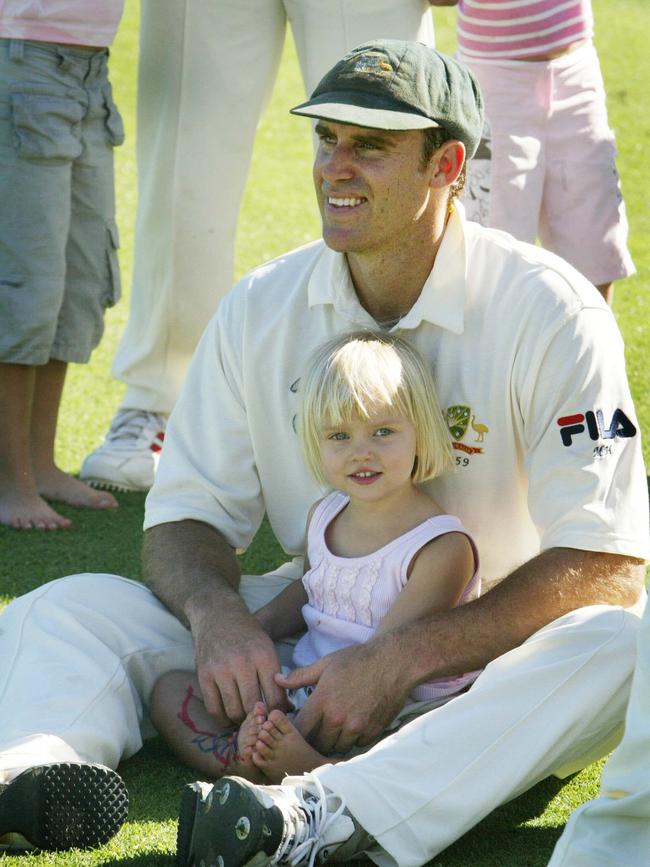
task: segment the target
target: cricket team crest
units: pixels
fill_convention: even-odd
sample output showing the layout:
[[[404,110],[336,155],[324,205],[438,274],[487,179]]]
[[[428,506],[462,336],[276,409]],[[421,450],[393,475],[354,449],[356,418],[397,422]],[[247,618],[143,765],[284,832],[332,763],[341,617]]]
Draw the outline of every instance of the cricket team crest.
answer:
[[[483,453],[483,447],[468,445],[462,441],[468,434],[470,430],[474,435],[474,443],[484,443],[485,435],[489,433],[488,425],[477,421],[469,406],[461,405],[456,405],[447,408],[446,422],[453,439],[452,445],[454,449],[462,451],[470,455]]]

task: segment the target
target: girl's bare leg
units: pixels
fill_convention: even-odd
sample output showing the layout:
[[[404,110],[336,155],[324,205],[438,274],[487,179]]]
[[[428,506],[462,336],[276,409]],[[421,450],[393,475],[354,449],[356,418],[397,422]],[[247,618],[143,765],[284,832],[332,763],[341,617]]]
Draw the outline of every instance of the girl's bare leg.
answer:
[[[203,702],[197,678],[193,672],[174,671],[163,675],[157,682],[151,694],[149,712],[154,725],[183,763],[210,778],[217,778],[225,774],[234,774],[258,782],[264,781],[264,777],[251,761],[252,750],[256,742],[260,727],[266,718],[266,708],[261,702],[251,711],[239,728],[218,729],[214,720],[207,711]]]

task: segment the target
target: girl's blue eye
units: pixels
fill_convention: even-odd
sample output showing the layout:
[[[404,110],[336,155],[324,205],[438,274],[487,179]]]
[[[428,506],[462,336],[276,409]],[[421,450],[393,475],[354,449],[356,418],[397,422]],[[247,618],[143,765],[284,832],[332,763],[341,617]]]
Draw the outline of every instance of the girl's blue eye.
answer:
[[[337,441],[343,440],[347,439],[347,434],[344,432],[335,432],[329,436],[329,439]]]
[[[390,435],[393,431],[389,428],[383,427],[384,428],[380,428],[375,432],[375,436],[383,437],[386,436]]]

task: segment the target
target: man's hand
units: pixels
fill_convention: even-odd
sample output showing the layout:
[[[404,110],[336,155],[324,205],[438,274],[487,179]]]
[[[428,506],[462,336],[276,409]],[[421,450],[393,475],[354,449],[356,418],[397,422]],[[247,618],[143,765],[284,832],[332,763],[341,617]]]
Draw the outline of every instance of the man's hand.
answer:
[[[276,676],[276,682],[285,689],[316,684],[316,688],[294,720],[296,727],[315,748],[324,753],[345,752],[355,745],[367,745],[377,738],[406,702],[410,690],[396,666],[386,663],[383,642],[374,640],[365,644],[348,647],[324,657],[311,666],[293,671],[287,676]]]
[[[221,727],[239,723],[258,700],[264,700],[269,708],[288,709],[285,692],[275,683],[274,676],[281,668],[271,639],[247,609],[237,591],[239,583],[239,566],[233,550],[222,535],[211,526],[195,521],[186,520],[156,526],[146,531],[144,550],[145,574],[150,587],[176,617],[190,628],[195,642],[197,672],[206,707]]]
[[[220,726],[225,727],[241,723],[248,711],[259,701],[264,701],[269,709],[277,708],[287,711],[289,707],[285,691],[275,681],[274,677],[280,670],[280,665],[273,642],[248,612],[237,612],[236,616],[221,617],[218,625],[203,622],[194,628],[197,672],[206,708]]]

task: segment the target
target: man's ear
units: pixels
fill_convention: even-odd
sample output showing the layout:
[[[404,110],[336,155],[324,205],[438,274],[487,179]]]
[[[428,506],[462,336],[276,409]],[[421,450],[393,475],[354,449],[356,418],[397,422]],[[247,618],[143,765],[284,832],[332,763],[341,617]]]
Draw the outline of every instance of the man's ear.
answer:
[[[432,179],[432,186],[438,188],[447,187],[454,183],[458,177],[461,171],[465,161],[465,145],[461,142],[454,139],[443,144],[438,150],[434,157],[435,164]]]

